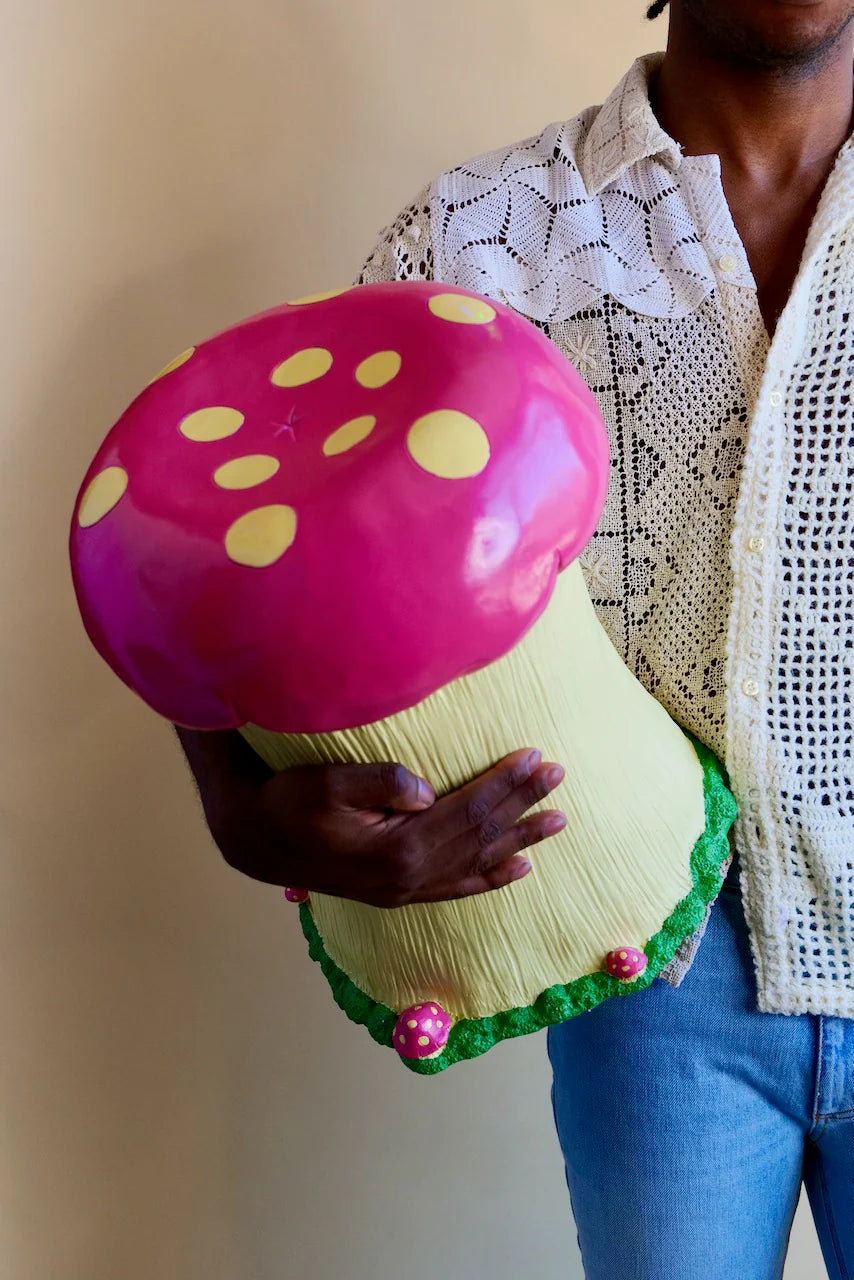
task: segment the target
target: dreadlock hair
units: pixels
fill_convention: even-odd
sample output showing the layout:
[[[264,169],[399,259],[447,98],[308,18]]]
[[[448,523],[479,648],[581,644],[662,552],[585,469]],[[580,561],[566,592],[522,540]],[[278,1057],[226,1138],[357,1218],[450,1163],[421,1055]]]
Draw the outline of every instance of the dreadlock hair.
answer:
[[[663,12],[667,5],[668,0],[656,0],[651,4],[649,6],[646,15],[648,19],[655,19]]]

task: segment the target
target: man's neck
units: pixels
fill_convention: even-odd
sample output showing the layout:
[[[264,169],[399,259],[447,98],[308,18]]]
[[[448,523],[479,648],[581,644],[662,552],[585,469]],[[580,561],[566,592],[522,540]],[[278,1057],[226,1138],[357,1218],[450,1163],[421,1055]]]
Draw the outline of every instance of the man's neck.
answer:
[[[719,154],[726,170],[763,185],[780,185],[812,169],[829,169],[841,145],[851,133],[854,113],[854,31],[848,31],[820,63],[798,73],[756,68],[722,60],[704,46],[688,23],[673,15],[665,58],[650,90],[651,103],[661,125],[690,155]]]

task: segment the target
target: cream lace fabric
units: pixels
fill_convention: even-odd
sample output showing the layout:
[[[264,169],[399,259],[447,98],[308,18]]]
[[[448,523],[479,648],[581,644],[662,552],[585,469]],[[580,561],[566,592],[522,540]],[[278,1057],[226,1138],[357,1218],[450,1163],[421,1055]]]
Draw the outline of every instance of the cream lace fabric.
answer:
[[[769,345],[749,264],[725,200],[718,156],[686,156],[658,124],[649,104],[648,85],[663,55],[641,57],[602,106],[441,174],[382,232],[358,282],[432,277],[497,298],[538,324],[574,364],[596,396],[610,434],[612,468],[606,506],[581,562],[596,613],[627,665],[677,722],[691,730],[725,762],[740,811],[733,832],[756,974],[759,1010],[854,1015],[854,502],[854,143],[845,144],[823,194],[789,301]],[[676,987],[688,971],[707,921],[661,974]]]

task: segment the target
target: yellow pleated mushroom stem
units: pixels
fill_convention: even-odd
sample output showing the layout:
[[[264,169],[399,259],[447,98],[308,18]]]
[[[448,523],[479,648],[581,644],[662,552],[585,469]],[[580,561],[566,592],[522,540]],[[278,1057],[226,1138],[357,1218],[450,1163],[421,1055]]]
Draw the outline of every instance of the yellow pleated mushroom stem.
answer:
[[[241,731],[257,752],[276,770],[300,763],[398,761],[431,782],[440,795],[484,771],[505,754],[530,745],[566,769],[564,781],[538,808],[562,808],[568,818],[566,829],[530,850],[533,872],[501,890],[447,902],[383,909],[313,892],[309,903],[327,953],[361,990],[395,1011],[432,997],[456,1019],[481,1017],[531,1003],[543,990],[602,969],[607,952],[626,945],[642,949],[691,889],[690,853],[705,828],[702,766],[689,739],[623,663],[595,614],[577,561],[559,576],[550,604],[520,643],[501,659],[442,688],[411,709],[355,730],[311,735],[274,734],[248,725]]]

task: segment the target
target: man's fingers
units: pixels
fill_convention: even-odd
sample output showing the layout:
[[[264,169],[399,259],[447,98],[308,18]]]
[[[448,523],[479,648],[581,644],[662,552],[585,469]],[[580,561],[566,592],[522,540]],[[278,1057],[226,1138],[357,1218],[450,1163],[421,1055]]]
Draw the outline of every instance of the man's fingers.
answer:
[[[521,820],[507,830],[488,847],[475,853],[471,867],[471,874],[475,876],[488,875],[492,869],[500,865],[510,858],[556,834],[566,826],[566,817],[561,811],[551,810],[541,813],[535,814]]]
[[[430,816],[430,825],[440,832],[441,843],[445,843],[487,822],[494,809],[518,788],[527,784],[541,760],[540,752],[526,747],[503,758],[495,766],[439,801]]]
[[[493,849],[502,836],[517,823],[527,811],[542,800],[561,783],[566,774],[561,765],[544,763],[537,766],[527,778],[523,773],[515,774],[520,783],[488,811],[486,807],[495,791],[472,790],[462,810],[458,807],[451,815],[451,822],[444,811],[447,797],[437,803],[429,819],[438,832],[441,820],[441,832],[446,842],[449,834],[455,850],[460,849],[466,858]],[[458,827],[461,812],[467,821],[461,831]]]
[[[480,854],[476,865],[453,886],[437,890],[428,897],[417,899],[421,901],[443,901],[470,896],[500,888],[527,875],[531,869],[531,863],[524,855],[523,851],[543,841],[566,827],[566,816],[559,811],[546,811],[524,819],[502,835],[492,847]]]
[[[467,897],[502,888],[525,877],[532,869],[530,861],[521,856],[513,856],[478,876],[469,877],[460,882],[454,895],[456,897]]]
[[[536,768],[530,778],[497,805],[479,827],[473,829],[472,835],[480,848],[493,847],[499,836],[516,824],[527,811],[557,788],[564,779],[565,771],[562,766],[552,763],[543,763]]]
[[[396,762],[385,762],[376,764],[331,766],[324,770],[325,799],[330,807],[355,810],[393,810],[403,812],[419,811],[430,807],[436,799],[433,789],[427,782]]]
[[[522,878],[532,870],[530,862],[519,856],[513,856],[501,864],[491,868],[482,874],[469,876],[454,885],[438,889],[428,897],[417,899],[424,902],[448,901],[472,896],[500,888]]]

